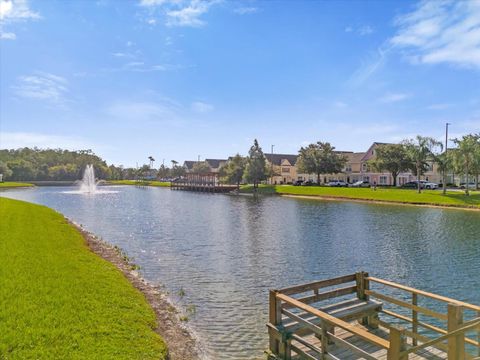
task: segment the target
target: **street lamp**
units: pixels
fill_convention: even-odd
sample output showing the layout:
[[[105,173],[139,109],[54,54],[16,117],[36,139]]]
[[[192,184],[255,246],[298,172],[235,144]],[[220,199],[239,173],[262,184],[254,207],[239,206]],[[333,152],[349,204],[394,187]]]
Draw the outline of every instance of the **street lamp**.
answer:
[[[446,192],[446,188],[447,180],[446,176],[447,171],[447,167],[448,157],[447,159],[448,153],[447,155],[448,147],[448,128],[451,124],[447,122],[446,124],[445,131],[445,154],[443,174],[443,193],[445,196]]]
[[[275,145],[272,144],[271,147],[271,186],[273,183],[273,150]]]

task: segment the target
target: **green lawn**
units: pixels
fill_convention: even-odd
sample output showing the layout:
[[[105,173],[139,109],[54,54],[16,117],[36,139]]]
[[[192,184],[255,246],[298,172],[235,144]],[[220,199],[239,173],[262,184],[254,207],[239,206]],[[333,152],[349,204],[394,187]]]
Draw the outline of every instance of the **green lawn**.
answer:
[[[8,188],[25,187],[30,187],[34,186],[33,184],[20,182],[1,182],[0,185],[0,189],[3,188]]]
[[[465,196],[463,192],[450,191],[444,196],[441,190],[426,190],[419,194],[414,190],[403,189],[379,188],[375,191],[370,188],[344,188],[330,187],[308,186],[276,185],[261,185],[258,190],[259,193],[266,194],[300,195],[305,196],[312,196],[336,198],[365,200],[380,201],[416,204],[425,204],[446,206],[465,207],[480,208],[480,192],[472,191],[470,196]],[[241,192],[252,192],[254,188],[250,185],[241,187]]]
[[[165,359],[167,350],[165,343],[154,330],[156,323],[155,315],[142,294],[134,288],[117,268],[90,251],[80,233],[64,219],[62,215],[46,207],[0,197],[0,359]]]
[[[133,180],[111,180],[106,182],[107,185],[137,185],[138,183],[137,181]],[[170,186],[170,182],[150,181],[145,181],[141,183],[143,184],[142,185],[148,186],[161,187],[168,187]]]

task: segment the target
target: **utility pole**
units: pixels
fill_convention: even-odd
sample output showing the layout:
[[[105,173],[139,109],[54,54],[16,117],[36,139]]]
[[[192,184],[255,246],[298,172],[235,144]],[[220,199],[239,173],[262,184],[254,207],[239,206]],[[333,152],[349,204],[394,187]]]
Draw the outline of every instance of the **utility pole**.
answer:
[[[275,144],[274,146],[272,143],[271,148],[271,185],[273,185],[273,174],[274,176],[273,171],[273,152]]]
[[[443,172],[443,195],[447,194],[446,193],[447,175],[447,173],[448,153],[448,128],[450,124],[450,123],[447,122],[446,124],[445,131],[445,153],[444,163],[445,161]]]

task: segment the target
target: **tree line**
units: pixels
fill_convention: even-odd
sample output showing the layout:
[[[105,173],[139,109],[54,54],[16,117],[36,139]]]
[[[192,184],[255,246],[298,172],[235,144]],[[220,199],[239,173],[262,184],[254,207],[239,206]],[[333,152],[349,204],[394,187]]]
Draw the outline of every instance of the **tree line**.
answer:
[[[72,181],[80,179],[83,175],[86,165],[91,164],[94,166],[96,177],[103,179],[122,179],[132,177],[133,179],[135,169],[126,169],[112,165],[108,166],[106,162],[90,150],[68,151],[70,150],[55,149],[21,148],[9,150],[5,149],[0,150],[0,174],[3,174],[3,180],[16,181]]]
[[[469,134],[460,138],[452,139],[456,147],[445,152],[442,143],[430,137],[424,137],[419,135],[414,139],[407,139],[397,144],[382,144],[377,147],[374,159],[368,162],[367,166],[379,172],[389,172],[392,176],[395,187],[397,178],[400,173],[410,171],[417,176],[417,181],[435,163],[443,176],[443,191],[445,192],[447,183],[446,178],[447,173],[451,172],[461,174],[467,183],[473,178],[477,190],[480,171],[480,134]],[[329,143],[320,141],[300,148],[297,160],[298,173],[315,174],[319,185],[321,175],[343,173],[348,158]],[[252,183],[256,189],[260,182],[272,176],[278,175],[272,172],[272,168],[267,166],[265,157],[256,139],[249,151],[249,155],[245,158],[238,154],[227,162],[220,170],[220,176],[225,182],[239,185],[242,181]],[[208,164],[198,163],[192,171],[196,172],[209,171]],[[421,192],[420,180],[418,182],[418,191]],[[468,184],[465,189],[467,196],[469,192]]]

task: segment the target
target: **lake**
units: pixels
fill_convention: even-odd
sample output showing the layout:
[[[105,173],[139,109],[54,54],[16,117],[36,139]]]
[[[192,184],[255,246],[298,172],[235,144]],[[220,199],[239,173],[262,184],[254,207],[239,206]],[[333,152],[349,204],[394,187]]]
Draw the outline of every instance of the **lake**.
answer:
[[[254,198],[250,196],[235,196],[172,191],[167,188],[138,188],[131,186],[101,187],[115,192],[91,196],[65,193],[69,188],[51,187],[2,191],[0,195],[47,205],[61,212],[108,242],[120,247],[141,266],[142,275],[152,283],[164,285],[175,300],[191,310],[189,322],[205,345],[208,357],[214,359],[245,359],[260,358],[268,343],[266,328],[268,305],[268,289],[277,288],[364,270],[372,275],[477,304],[480,304],[480,212],[433,208],[284,198],[273,196]]]

